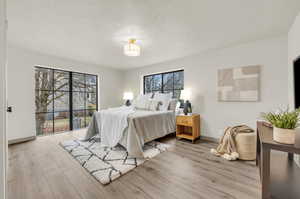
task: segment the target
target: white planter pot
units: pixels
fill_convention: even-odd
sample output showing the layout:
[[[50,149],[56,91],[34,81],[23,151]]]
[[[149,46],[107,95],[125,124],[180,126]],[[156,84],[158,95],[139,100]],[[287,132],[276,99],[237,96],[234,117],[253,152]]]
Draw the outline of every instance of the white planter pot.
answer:
[[[285,129],[274,127],[273,130],[273,137],[274,141],[285,144],[294,144],[295,142],[295,134],[296,130],[294,129]]]

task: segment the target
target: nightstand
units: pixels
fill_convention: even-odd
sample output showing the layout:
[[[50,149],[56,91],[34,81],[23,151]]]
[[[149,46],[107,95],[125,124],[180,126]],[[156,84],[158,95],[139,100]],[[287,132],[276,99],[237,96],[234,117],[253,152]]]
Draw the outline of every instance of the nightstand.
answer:
[[[191,115],[177,115],[176,118],[176,138],[182,138],[190,140],[194,143],[194,140],[200,137],[200,115],[198,114],[193,114]]]

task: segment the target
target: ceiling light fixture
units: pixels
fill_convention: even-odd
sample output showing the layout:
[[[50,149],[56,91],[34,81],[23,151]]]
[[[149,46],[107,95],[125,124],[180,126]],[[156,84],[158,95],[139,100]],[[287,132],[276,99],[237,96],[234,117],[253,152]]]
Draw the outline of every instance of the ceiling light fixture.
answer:
[[[127,43],[124,47],[124,54],[128,56],[140,56],[140,46],[136,44],[136,39],[129,39],[128,44]]]

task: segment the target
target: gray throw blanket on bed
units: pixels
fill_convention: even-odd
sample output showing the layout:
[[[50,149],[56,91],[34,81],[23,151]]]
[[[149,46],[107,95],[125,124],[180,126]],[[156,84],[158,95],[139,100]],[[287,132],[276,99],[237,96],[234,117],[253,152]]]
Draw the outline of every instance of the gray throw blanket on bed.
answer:
[[[240,157],[237,151],[235,140],[236,135],[240,133],[251,133],[255,131],[251,128],[245,125],[237,125],[239,126],[229,127],[224,131],[224,135],[223,135],[217,148],[218,149],[211,149],[211,153],[212,153],[217,156],[220,156],[228,160],[235,160]]]

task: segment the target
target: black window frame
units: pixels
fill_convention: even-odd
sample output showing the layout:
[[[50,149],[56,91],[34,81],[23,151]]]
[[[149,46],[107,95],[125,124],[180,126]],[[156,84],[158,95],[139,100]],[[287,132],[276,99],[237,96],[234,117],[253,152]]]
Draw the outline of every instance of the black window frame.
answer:
[[[148,75],[144,75],[143,78],[143,93],[146,94],[146,84],[145,86],[146,81],[145,81],[148,77],[160,75],[161,77],[161,88],[159,89],[151,90],[151,93],[156,92],[164,93],[164,91],[171,91],[173,94],[173,96],[171,97],[175,98],[174,95],[174,91],[180,91],[184,90],[184,76],[183,77],[183,87],[180,89],[175,89],[174,82],[174,74],[178,72],[182,72],[183,74],[184,75],[184,69],[179,69],[181,70],[167,71],[169,72],[156,73]],[[164,75],[166,74],[173,74],[173,84],[172,89],[164,89]]]
[[[55,94],[55,82],[54,80],[55,76],[55,72],[59,72],[68,73],[68,78],[69,82],[68,83],[69,89],[67,90],[60,90],[56,91],[56,92],[60,92],[69,93],[68,97],[69,99],[69,105],[68,110],[55,110],[55,100],[53,100],[52,105],[52,109],[51,111],[41,112],[37,112],[35,109],[35,115],[42,114],[52,114],[52,133],[47,133],[46,135],[65,132],[66,131],[55,131],[55,113],[65,112],[69,114],[69,128],[68,132],[69,131],[75,130],[73,128],[73,113],[76,112],[84,111],[84,124],[85,124],[83,128],[87,127],[88,125],[86,120],[87,116],[87,111],[98,111],[98,75],[92,74],[73,71],[60,69],[53,68],[40,66],[34,66],[35,70],[37,69],[41,69],[50,70],[52,74],[52,86],[51,84],[52,89],[51,90],[47,90],[35,88],[35,92],[39,91],[52,92],[52,94],[53,98]],[[75,109],[74,111],[73,100],[73,93],[75,92],[87,94],[88,93],[92,94],[96,94],[96,109],[88,109],[86,105],[87,105],[87,100],[85,94],[84,105],[84,109]],[[85,86],[84,91],[73,91],[73,74],[77,74],[84,75]],[[96,88],[95,92],[88,92],[87,89],[86,76],[92,76],[96,77],[96,85],[95,83]],[[45,134],[41,134],[37,136],[42,136]],[[76,128],[79,129],[81,128]]]

